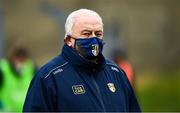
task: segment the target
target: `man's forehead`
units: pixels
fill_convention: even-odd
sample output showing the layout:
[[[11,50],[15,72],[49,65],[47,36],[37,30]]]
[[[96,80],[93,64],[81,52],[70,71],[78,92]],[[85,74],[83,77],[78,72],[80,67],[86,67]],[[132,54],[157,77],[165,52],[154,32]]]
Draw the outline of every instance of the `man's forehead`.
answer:
[[[75,18],[75,23],[91,23],[102,24],[102,23],[97,17],[90,15],[80,15]]]
[[[82,30],[86,29],[91,30],[92,29],[93,30],[97,29],[98,30],[102,30],[103,28],[103,26],[101,22],[95,17],[91,16],[92,17],[80,17],[76,18],[76,20],[74,24],[74,28],[77,29],[82,29]]]

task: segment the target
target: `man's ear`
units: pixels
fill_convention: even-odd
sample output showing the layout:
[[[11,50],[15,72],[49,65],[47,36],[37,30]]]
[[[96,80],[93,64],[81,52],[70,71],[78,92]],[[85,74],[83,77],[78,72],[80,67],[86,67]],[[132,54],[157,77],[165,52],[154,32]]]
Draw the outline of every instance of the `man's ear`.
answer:
[[[70,36],[66,36],[66,39],[65,37],[64,41],[69,47],[73,47],[73,43],[71,37]]]

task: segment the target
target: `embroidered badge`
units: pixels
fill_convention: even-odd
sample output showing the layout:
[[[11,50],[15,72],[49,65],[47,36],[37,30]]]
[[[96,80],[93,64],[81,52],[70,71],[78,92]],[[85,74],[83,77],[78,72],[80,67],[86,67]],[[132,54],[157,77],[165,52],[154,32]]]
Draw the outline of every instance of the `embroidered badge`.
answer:
[[[108,83],[107,85],[110,91],[114,93],[116,90],[115,85],[112,83]]]
[[[99,48],[98,44],[93,44],[92,47],[92,52],[94,56],[97,56],[99,53]]]
[[[82,85],[73,85],[72,88],[74,94],[76,95],[80,94],[84,94],[85,92],[84,86]]]

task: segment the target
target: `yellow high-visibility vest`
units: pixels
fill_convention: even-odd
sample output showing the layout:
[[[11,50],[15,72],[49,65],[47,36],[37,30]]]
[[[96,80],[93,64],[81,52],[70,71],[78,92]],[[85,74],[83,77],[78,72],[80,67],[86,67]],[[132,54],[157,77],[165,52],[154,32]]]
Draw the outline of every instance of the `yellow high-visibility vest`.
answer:
[[[34,66],[32,61],[31,60],[27,60],[23,65],[22,71],[21,71],[20,75],[16,75],[16,74],[12,69],[8,60],[4,59],[3,59],[1,60],[0,61],[0,68],[2,72],[3,78],[3,85],[0,91],[0,99],[2,103],[3,109],[0,111],[10,111],[21,112],[22,110],[25,98],[30,82],[34,74],[35,67]],[[19,76],[21,77],[16,77]]]

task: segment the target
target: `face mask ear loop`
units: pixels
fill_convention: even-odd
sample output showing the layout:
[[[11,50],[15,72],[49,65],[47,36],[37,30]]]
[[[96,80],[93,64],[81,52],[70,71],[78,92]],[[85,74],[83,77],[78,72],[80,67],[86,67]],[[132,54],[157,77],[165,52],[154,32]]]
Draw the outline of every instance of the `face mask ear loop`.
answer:
[[[75,44],[71,47],[75,49],[76,42],[76,38],[70,35],[68,35],[66,36],[75,40],[74,43]]]

